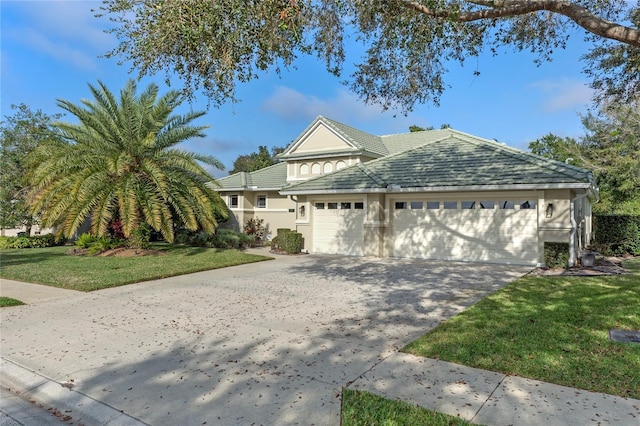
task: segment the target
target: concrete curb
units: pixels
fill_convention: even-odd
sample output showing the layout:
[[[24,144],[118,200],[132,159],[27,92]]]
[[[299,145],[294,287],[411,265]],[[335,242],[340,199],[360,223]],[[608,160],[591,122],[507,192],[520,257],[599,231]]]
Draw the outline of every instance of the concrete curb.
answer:
[[[84,394],[64,386],[57,382],[3,358],[0,358],[0,386],[28,400],[33,401],[40,405],[53,408],[70,417],[74,424],[121,426],[141,426],[147,424],[132,417]]]

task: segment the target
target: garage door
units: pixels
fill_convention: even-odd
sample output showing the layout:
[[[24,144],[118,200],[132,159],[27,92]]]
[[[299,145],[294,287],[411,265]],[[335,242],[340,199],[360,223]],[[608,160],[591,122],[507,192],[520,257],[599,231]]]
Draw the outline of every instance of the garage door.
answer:
[[[323,201],[314,203],[313,234],[313,253],[338,254],[360,256],[364,255],[364,232],[363,227],[365,216],[364,203],[360,201]]]
[[[392,227],[391,238],[392,256],[397,257],[489,262],[515,264],[535,265],[538,261],[537,226],[537,206],[535,200],[510,200],[428,201],[395,200],[391,203],[392,213]]]

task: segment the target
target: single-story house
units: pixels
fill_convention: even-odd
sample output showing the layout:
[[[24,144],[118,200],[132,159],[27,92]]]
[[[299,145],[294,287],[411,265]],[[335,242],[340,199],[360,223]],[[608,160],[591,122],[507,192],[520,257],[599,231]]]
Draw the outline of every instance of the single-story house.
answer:
[[[544,242],[564,242],[570,244],[571,263],[593,237],[591,204],[598,199],[597,188],[591,171],[521,151],[497,142],[470,135],[450,128],[381,136],[373,135],[321,116],[313,121],[279,156],[281,163],[250,173],[238,173],[218,180],[218,190],[232,212],[235,225],[240,228],[251,218],[262,218],[274,235],[277,228],[290,228],[304,236],[304,247],[308,252],[360,256],[399,257],[532,265],[543,265]]]

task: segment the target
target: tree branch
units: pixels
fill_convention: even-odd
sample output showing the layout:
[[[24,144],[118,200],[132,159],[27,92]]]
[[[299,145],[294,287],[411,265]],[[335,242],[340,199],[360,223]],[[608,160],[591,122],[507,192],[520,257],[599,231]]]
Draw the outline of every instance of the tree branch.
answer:
[[[569,1],[559,0],[547,0],[519,1],[499,0],[495,1],[487,0],[467,0],[468,2],[482,6],[488,7],[482,10],[462,12],[440,9],[432,9],[416,1],[410,0],[403,0],[404,6],[431,17],[448,19],[457,22],[470,22],[485,19],[491,19],[506,18],[541,11],[553,12],[565,16],[587,31],[602,37],[622,42],[633,46],[640,47],[640,33],[638,29],[611,22],[596,15],[585,8]]]

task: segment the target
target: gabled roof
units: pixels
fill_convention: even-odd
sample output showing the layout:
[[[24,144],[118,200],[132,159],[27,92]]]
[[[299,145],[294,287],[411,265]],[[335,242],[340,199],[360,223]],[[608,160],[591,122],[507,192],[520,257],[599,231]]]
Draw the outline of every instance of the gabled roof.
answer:
[[[291,159],[328,154],[360,153],[375,158],[382,157],[390,153],[380,137],[354,128],[319,115],[278,157],[282,159]],[[354,148],[338,149],[309,153],[296,153],[295,148],[299,146],[310,133],[319,126],[326,126]]]
[[[284,188],[282,194],[299,194],[353,192],[399,192],[511,189],[580,188],[592,188],[593,178],[588,170],[551,160],[518,150],[496,142],[471,136],[451,129],[445,129],[438,132],[442,139],[428,141],[417,147],[351,167]],[[413,143],[418,135],[409,135],[402,143]],[[401,136],[394,136],[400,141]]]
[[[238,173],[216,180],[220,187],[216,189],[225,191],[236,190],[278,190],[284,186],[286,182],[287,166],[286,162],[282,162],[250,173],[242,172]]]

